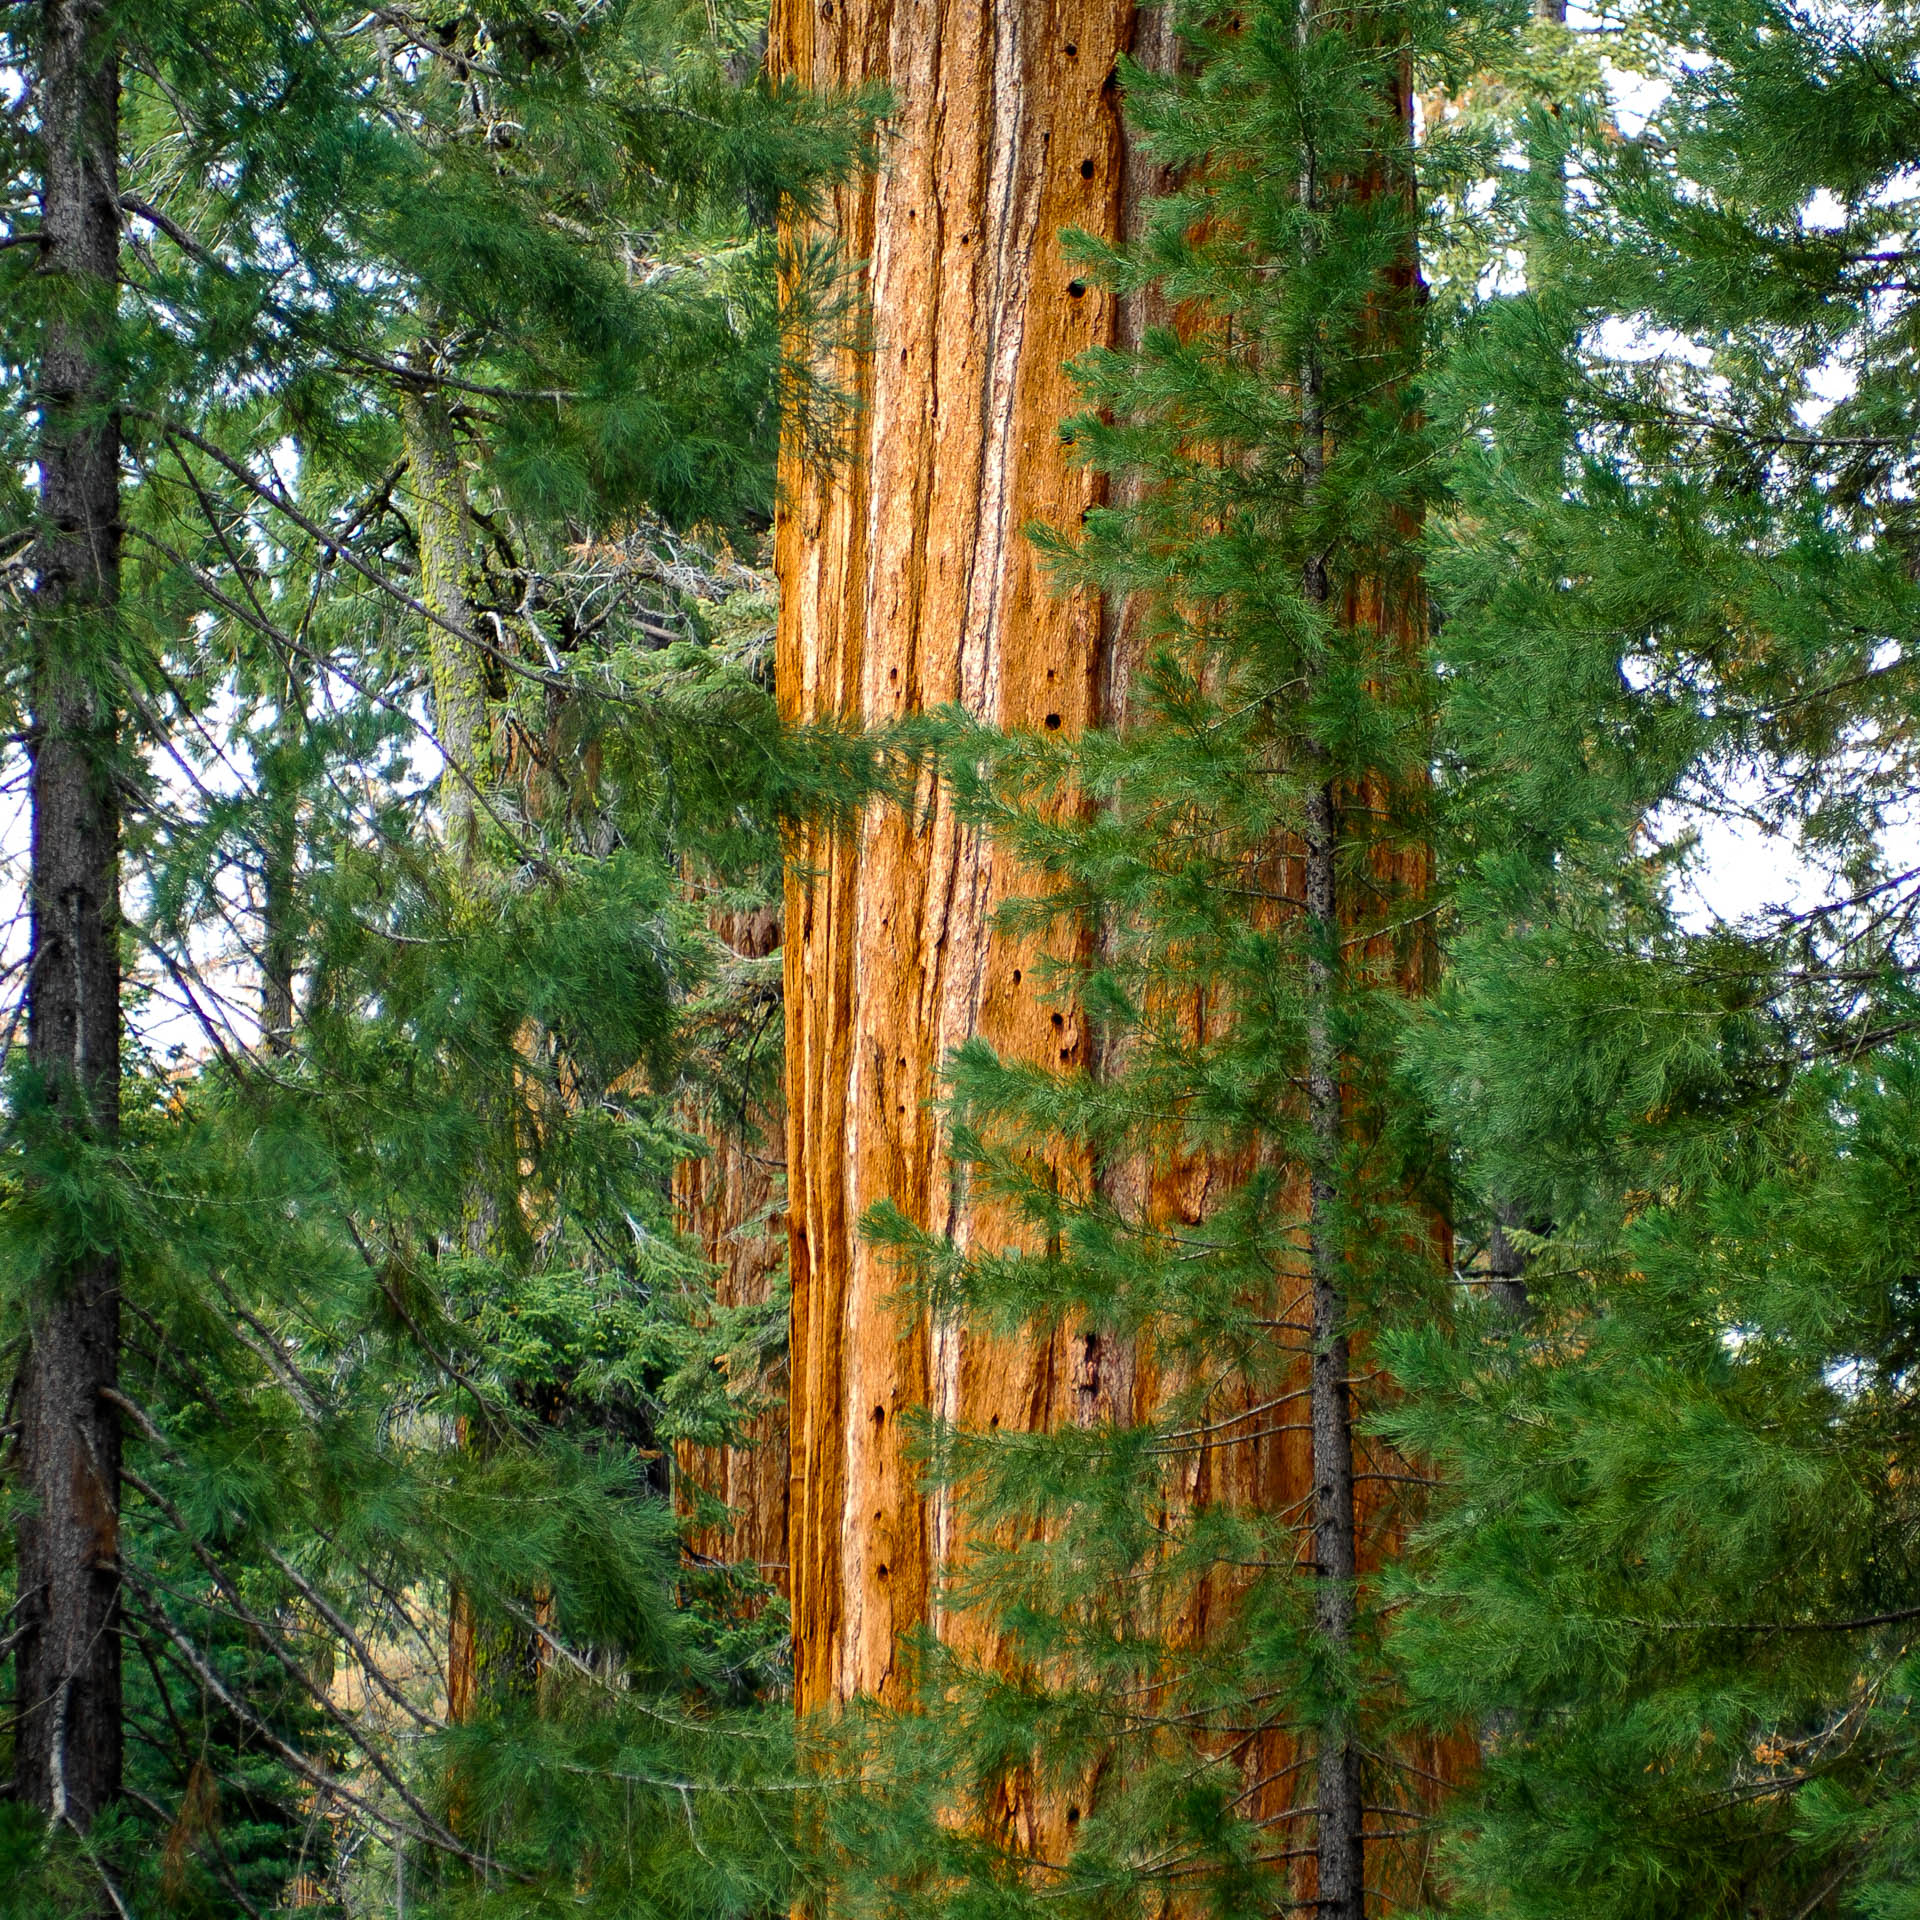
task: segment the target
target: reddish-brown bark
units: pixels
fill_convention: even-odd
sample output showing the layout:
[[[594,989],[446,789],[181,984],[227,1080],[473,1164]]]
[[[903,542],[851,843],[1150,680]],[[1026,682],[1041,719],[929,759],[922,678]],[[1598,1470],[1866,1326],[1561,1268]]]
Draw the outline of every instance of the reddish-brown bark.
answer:
[[[1133,20],[1124,0],[779,0],[769,54],[775,70],[823,85],[885,82],[894,96],[878,177],[840,192],[834,225],[848,255],[866,261],[872,349],[838,369],[860,400],[849,459],[829,473],[792,471],[777,535],[780,697],[787,716],[881,722],[953,701],[1000,724],[1079,731],[1091,716],[1099,676],[1101,613],[1090,595],[1056,596],[1021,529],[1035,519],[1071,526],[1096,492],[1059,437],[1075,396],[1063,362],[1114,335],[1114,303],[1063,258],[1061,230],[1116,231],[1125,170],[1115,67]],[[1043,1425],[1071,1413],[1075,1366],[1063,1345],[998,1348],[892,1309],[897,1273],[858,1232],[866,1208],[886,1198],[925,1226],[964,1242],[972,1227],[932,1104],[943,1057],[972,1033],[1012,1053],[1069,1063],[1084,1045],[1078,1020],[1037,993],[1028,954],[991,930],[993,909],[1016,881],[929,779],[912,810],[876,809],[847,841],[821,835],[796,851],[786,922],[794,1416],[791,1554],[801,1708],[898,1689],[900,1636],[928,1616],[945,1514],[922,1499],[908,1457],[902,1416],[924,1405],[983,1424]]]
[[[832,87],[883,81],[894,96],[877,179],[840,191],[831,224],[848,257],[864,262],[872,340],[832,370],[859,400],[846,460],[826,472],[790,462],[775,548],[782,600],[776,668],[786,717],[877,725],[954,701],[990,723],[1067,732],[1125,721],[1140,647],[1130,610],[1052,591],[1023,526],[1073,527],[1102,484],[1072,463],[1059,429],[1076,405],[1064,362],[1089,346],[1136,337],[1143,316],[1078,280],[1059,247],[1063,227],[1118,236],[1155,180],[1126,140],[1112,69],[1123,47],[1166,57],[1165,15],[1073,0],[775,0],[770,58],[776,72]],[[849,837],[813,833],[794,849],[786,902],[788,1154],[793,1285],[791,1563],[797,1698],[803,1713],[869,1694],[903,1700],[902,1637],[921,1624],[991,1659],[990,1629],[975,1618],[938,1615],[937,1572],[960,1548],[954,1515],[916,1479],[905,1417],[922,1408],[971,1426],[1027,1429],[1148,1415],[1168,1387],[1153,1353],[1083,1334],[1012,1343],[932,1321],[895,1303],[900,1276],[859,1222],[881,1200],[957,1246],[996,1237],[952,1168],[937,1098],[945,1056],[976,1034],[1011,1058],[1074,1065],[1092,1044],[1073,1008],[1036,992],[1034,952],[993,930],[995,906],[1032,882],[960,823],[930,776],[907,807],[875,807]],[[1300,1415],[1222,1431],[1190,1456],[1177,1498],[1311,1514],[1314,1448]],[[1121,1173],[1128,1210],[1200,1222],[1244,1171],[1199,1158]],[[1278,1732],[1246,1756],[1250,1779],[1276,1775],[1251,1810],[1276,1817],[1312,1790]],[[1223,1568],[1192,1596],[1174,1635],[1203,1641],[1230,1615],[1245,1577]],[[1418,591],[1367,589],[1347,612],[1419,639]],[[1009,1783],[1006,1837],[1052,1852],[1059,1815]],[[1275,854],[1280,894],[1301,899],[1305,878],[1299,849]],[[1407,1756],[1428,1774],[1454,1770],[1450,1748]],[[1378,1884],[1417,1885],[1419,1867],[1385,1862]],[[1304,1353],[1288,1386],[1308,1384]]]
[[[787,1253],[784,1201],[785,1107],[777,1101],[770,1107],[732,1115],[707,1111],[690,1116],[709,1144],[705,1158],[681,1162],[674,1175],[674,1198],[680,1220],[714,1268],[716,1297],[723,1307],[765,1304]],[[682,1512],[691,1511],[693,1488],[718,1499],[731,1511],[727,1525],[690,1529],[689,1547],[701,1556],[736,1567],[750,1566],[786,1594],[789,1514],[787,1371],[784,1365],[739,1386],[760,1404],[739,1444],[716,1447],[677,1446],[676,1461]],[[778,910],[720,915],[713,929],[727,948],[744,959],[765,959],[780,947],[781,924]]]

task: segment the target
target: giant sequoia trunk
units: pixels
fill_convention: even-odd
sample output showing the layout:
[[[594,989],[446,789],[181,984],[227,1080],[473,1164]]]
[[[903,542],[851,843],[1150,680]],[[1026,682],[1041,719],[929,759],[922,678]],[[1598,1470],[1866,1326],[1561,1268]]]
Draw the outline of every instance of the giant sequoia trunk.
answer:
[[[1056,597],[1021,529],[1034,519],[1071,526],[1096,493],[1059,438],[1075,394],[1062,363],[1115,334],[1114,302],[1078,278],[1058,247],[1064,227],[1113,235],[1123,219],[1125,156],[1114,67],[1133,26],[1126,0],[1085,7],[1062,0],[776,0],[770,57],[775,70],[820,85],[885,82],[896,100],[877,178],[839,194],[838,238],[867,267],[872,349],[840,370],[861,399],[850,460],[826,474],[791,472],[777,539],[780,697],[790,719],[843,717],[874,724],[953,701],[998,724],[1076,731],[1089,721],[1102,680],[1100,607],[1088,596]],[[1070,1063],[1084,1045],[1076,1018],[1042,1000],[1028,954],[991,930],[995,904],[1021,883],[930,783],[912,810],[874,810],[855,837],[802,848],[786,900],[789,1146],[793,1294],[792,1576],[798,1702],[804,1711],[866,1692],[899,1697],[901,1635],[929,1617],[947,1516],[920,1496],[902,1417],[925,1405],[978,1426],[1043,1427],[1077,1412],[1075,1362],[1064,1342],[1007,1351],[891,1310],[898,1275],[858,1231],[862,1213],[881,1199],[962,1243],[973,1229],[931,1104],[947,1051],[977,1033],[1011,1055]]]
[[[119,426],[105,369],[118,280],[118,64],[113,31],[100,0],[46,0],[35,94],[43,138],[42,271],[58,278],[38,386],[42,534],[35,556],[32,604],[30,956],[27,983],[28,1059],[74,1145],[110,1146],[119,1128],[119,1029],[117,725],[112,693],[119,569]],[[19,1424],[13,1479],[25,1507],[17,1523],[15,1794],[54,1820],[84,1830],[119,1791],[122,1744],[118,1623],[119,1432],[115,1410],[120,1312],[118,1259],[86,1245],[80,1219],[52,1238],[70,1251],[41,1275],[14,1400]]]
[[[827,475],[791,470],[778,534],[780,695],[788,718],[879,724],[951,701],[998,725],[1054,730],[1126,724],[1140,643],[1131,610],[1053,593],[1020,529],[1036,520],[1071,529],[1102,483],[1072,464],[1059,432],[1076,399],[1061,363],[1091,345],[1136,336],[1141,316],[1079,281],[1058,248],[1063,227],[1125,235],[1151,178],[1122,127],[1113,63],[1123,49],[1167,56],[1164,15],[1054,0],[775,0],[775,67],[819,85],[884,81],[897,101],[876,181],[840,194],[836,237],[867,269],[871,349],[838,371],[860,398],[850,459]],[[978,1430],[1145,1418],[1166,1390],[1152,1353],[1088,1335],[1008,1344],[895,1306],[900,1275],[860,1233],[861,1216],[881,1200],[958,1246],[996,1237],[953,1173],[936,1099],[944,1057],[977,1034],[1008,1058],[1072,1065],[1091,1043],[1072,1011],[1036,991],[1034,954],[993,930],[997,903],[1032,886],[995,848],[959,825],[930,778],[909,809],[875,809],[844,842],[821,834],[797,851],[785,916],[793,1339],[791,1548],[797,1694],[803,1712],[869,1693],[904,1700],[903,1635],[921,1624],[991,1660],[979,1620],[938,1614],[937,1572],[962,1545],[942,1497],[917,1485],[904,1417],[922,1407]],[[1316,1165],[1299,1173],[1310,1192],[1316,1358],[1298,1367],[1313,1419],[1197,1454],[1180,1496],[1311,1514],[1302,1554],[1327,1578],[1318,1625],[1340,1652],[1350,1639],[1365,1512],[1357,1510],[1344,1302],[1327,1227],[1343,1111],[1340,1066],[1323,1009],[1310,1066]],[[1317,1884],[1307,1898],[1351,1920],[1373,1885],[1420,1877],[1366,1858],[1360,1752],[1351,1730],[1333,1728],[1319,1753]],[[1121,1171],[1123,1212],[1200,1221],[1244,1171],[1199,1161]],[[1348,911],[1333,886],[1338,795],[1328,786],[1291,863],[1330,968]],[[1345,617],[1419,644],[1418,588],[1364,584],[1343,595]],[[1241,1577],[1223,1566],[1175,1632],[1204,1639],[1232,1615]],[[1057,1858],[1052,1814],[1011,1797],[1003,1810],[1009,1836]],[[1259,1757],[1260,1809],[1284,1818],[1290,1754],[1280,1738]],[[1454,1764],[1435,1746],[1418,1763],[1430,1775]]]

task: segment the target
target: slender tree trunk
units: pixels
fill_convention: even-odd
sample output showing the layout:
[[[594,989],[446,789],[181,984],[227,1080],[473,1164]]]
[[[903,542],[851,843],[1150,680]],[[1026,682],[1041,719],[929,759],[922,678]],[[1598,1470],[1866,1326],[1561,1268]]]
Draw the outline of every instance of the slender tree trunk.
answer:
[[[1309,925],[1307,1099],[1314,1158],[1309,1177],[1309,1224],[1313,1341],[1309,1400],[1312,1455],[1316,1627],[1329,1651],[1328,1668],[1336,1672],[1352,1659],[1358,1565],[1347,1297],[1342,1282],[1338,1180],[1342,1127],[1342,1074],[1332,1029],[1341,931],[1336,881],[1337,813],[1334,787],[1324,782],[1308,795],[1305,841],[1305,902]],[[1344,1713],[1336,1712],[1321,1729],[1317,1774],[1318,1808],[1316,1850],[1319,1913],[1333,1920],[1361,1920],[1365,1884],[1361,1760],[1355,1732]]]
[[[474,629],[469,585],[473,563],[473,533],[466,474],[449,405],[443,393],[421,388],[403,396],[401,414],[416,520],[421,601],[432,617],[424,633],[435,737],[446,762],[439,789],[444,838],[463,875],[472,878],[480,856],[480,817],[474,789],[489,785],[493,774],[491,727],[485,664],[465,635]],[[526,1678],[526,1634],[516,1629],[490,1629],[479,1620],[467,1590],[455,1583],[448,1594],[448,1713],[456,1724],[472,1719],[488,1692],[510,1688]],[[493,1198],[477,1180],[470,1189],[462,1228],[469,1253],[484,1254],[496,1225]],[[484,1445],[463,1415],[458,1424],[458,1444],[465,1448]],[[435,350],[419,348],[419,360],[430,366]]]
[[[1358,1555],[1347,1294],[1343,1284],[1339,1180],[1343,1126],[1343,1076],[1335,1034],[1335,1003],[1340,983],[1342,926],[1338,889],[1339,801],[1335,783],[1322,777],[1307,793],[1303,839],[1303,890],[1307,924],[1307,1101],[1312,1160],[1308,1172],[1312,1345],[1309,1389],[1316,1628],[1328,1652],[1328,1672],[1344,1679],[1353,1653]],[[1364,1807],[1359,1744],[1346,1713],[1336,1707],[1319,1730],[1315,1853],[1317,1910],[1324,1920],[1363,1920],[1365,1881]],[[1313,347],[1300,370],[1302,510],[1310,525],[1319,511],[1328,453],[1323,362]],[[1324,611],[1329,601],[1329,558],[1318,550],[1304,564],[1302,586],[1305,599]],[[1309,143],[1300,181],[1300,201],[1309,212],[1319,207],[1322,186],[1317,157]],[[1314,9],[1301,9],[1299,30],[1304,40],[1314,32]]]
[[[270,819],[264,894],[261,996],[261,1037],[267,1053],[280,1057],[291,1051],[295,1018],[294,982],[298,959],[298,944],[291,919],[297,852],[292,818],[285,823]]]
[[[1334,1032],[1342,933],[1337,881],[1338,800],[1334,783],[1323,779],[1308,792],[1304,825],[1304,898],[1307,920],[1307,1105],[1313,1158],[1309,1171],[1309,1244],[1313,1333],[1309,1392],[1316,1626],[1329,1651],[1329,1669],[1338,1673],[1352,1657],[1358,1565],[1348,1315],[1338,1210],[1343,1107],[1341,1064]],[[1361,1920],[1364,1903],[1364,1825],[1360,1754],[1354,1730],[1338,1712],[1321,1729],[1317,1770],[1316,1864],[1319,1913],[1328,1920]],[[1326,429],[1321,364],[1311,353],[1301,375],[1303,507],[1312,518],[1326,471]],[[1316,552],[1304,567],[1303,590],[1308,601],[1324,609],[1330,597],[1327,558]],[[1302,180],[1302,200],[1316,205],[1318,185],[1311,160]]]
[[[1510,1230],[1524,1225],[1521,1210],[1509,1201],[1495,1204],[1487,1251],[1491,1296],[1512,1317],[1523,1320],[1531,1309],[1526,1281],[1527,1256],[1510,1238]]]
[[[262,898],[261,1027],[263,1045],[268,1053],[279,1057],[291,1052],[296,1014],[295,987],[301,944],[296,915],[300,835],[298,782],[294,772],[299,742],[307,721],[305,676],[290,666],[273,742],[260,773],[265,816]]]
[[[474,566],[474,541],[466,472],[448,401],[440,391],[415,390],[402,400],[403,434],[415,502],[421,602],[431,616],[425,632],[434,734],[446,762],[440,792],[444,838],[466,880],[473,880],[480,856],[481,795],[493,785],[497,773],[486,662],[479,648],[467,638],[477,627],[470,589]],[[465,1224],[469,1252],[484,1253],[497,1223],[493,1196],[475,1182]],[[423,347],[420,360],[431,364],[435,350]]]
[[[1309,1174],[1309,1234],[1313,1339],[1309,1398],[1312,1463],[1316,1626],[1337,1675],[1353,1653],[1358,1564],[1347,1296],[1344,1288],[1338,1186],[1342,1129],[1342,1076],[1334,1030],[1341,930],[1336,874],[1338,820],[1335,788],[1323,782],[1308,794],[1304,840],[1304,890],[1308,927],[1307,1099],[1313,1159]],[[1321,1729],[1317,1773],[1317,1834],[1318,1912],[1332,1920],[1361,1920],[1365,1882],[1361,1766],[1357,1736],[1345,1713],[1336,1709]]]
[[[44,146],[42,271],[60,280],[39,383],[42,529],[32,599],[30,964],[27,991],[29,1059],[65,1130],[96,1146],[112,1143],[119,1125],[119,1026],[117,722],[112,691],[119,570],[119,429],[103,353],[113,325],[118,263],[118,62],[109,10],[98,0],[45,0],[36,100]],[[120,1309],[118,1259],[108,1251],[78,1251],[43,1274],[16,1392],[19,1432],[15,1479],[28,1510],[16,1524],[18,1615],[15,1794],[53,1819],[84,1831],[120,1790],[122,1746],[118,1549],[120,1441],[116,1414],[102,1395],[117,1385]]]

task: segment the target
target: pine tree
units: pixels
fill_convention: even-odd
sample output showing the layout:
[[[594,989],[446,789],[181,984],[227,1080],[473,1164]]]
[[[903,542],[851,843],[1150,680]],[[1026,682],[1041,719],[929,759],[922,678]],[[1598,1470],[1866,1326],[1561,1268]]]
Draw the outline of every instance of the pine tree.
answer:
[[[692,1614],[657,1459],[677,1431],[727,1433],[705,1267],[673,1233],[670,1177],[696,1143],[671,1117],[699,1052],[713,943],[685,882],[764,894],[778,873],[778,823],[812,801],[752,654],[725,643],[716,601],[740,582],[711,549],[766,522],[782,414],[804,439],[811,401],[781,334],[805,337],[824,262],[783,254],[766,217],[857,163],[858,114],[728,72],[752,25],[641,7],[386,15],[148,4],[16,15],[7,61],[34,80],[14,119],[33,200],[8,214],[9,378],[40,399],[39,442],[10,448],[12,552],[41,678],[15,695],[57,715],[36,817],[68,831],[80,797],[122,796],[81,849],[97,878],[124,852],[126,925],[99,903],[106,984],[127,983],[133,1025],[105,1019],[88,1071],[126,1070],[123,1137],[39,1059],[15,1089],[6,1229],[9,1333],[27,1337],[15,1498],[20,1807],[5,1835],[22,1901],[257,1910],[298,1872],[347,1901],[516,1907],[545,1893],[731,1911],[780,1904],[787,1849],[752,1779],[783,1780],[781,1739],[730,1740],[740,1701],[777,1676],[774,1634]],[[447,1711],[443,1610],[449,1588],[536,1652],[528,1689],[503,1689],[469,1726]],[[63,1529],[52,1581],[34,1479],[89,1425],[92,1547]],[[436,722],[433,669],[452,662],[484,697],[472,724],[505,747],[493,764],[415,753]],[[46,1329],[108,1301],[118,1273],[132,1330],[93,1354],[111,1397],[49,1362]],[[57,490],[66,449],[105,472],[85,515],[55,496],[31,559],[26,460]],[[449,494],[472,549],[450,585],[429,518]],[[91,292],[58,222],[106,209]],[[144,1039],[168,1004],[201,1037],[159,1052]],[[37,927],[27,980],[41,982],[63,931]],[[124,1642],[139,1663],[124,1697],[112,1667]],[[117,138],[99,105],[123,75]],[[83,133],[89,168],[54,166]]]
[[[1437,550],[1449,857],[1457,919],[1449,989],[1416,1051],[1457,1140],[1464,1189],[1526,1210],[1531,1322],[1473,1316],[1390,1349],[1418,1396],[1386,1429],[1446,1483],[1407,1586],[1398,1643],[1437,1722],[1482,1728],[1485,1772],[1457,1819],[1451,1866],[1465,1912],[1572,1915],[1907,1913],[1914,1906],[1916,1529],[1911,1487],[1914,1216],[1912,763],[1914,26],[1901,11],[1819,15],[1711,0],[1627,16],[1636,52],[1670,89],[1645,131],[1624,137],[1603,94],[1531,118],[1531,179],[1514,182],[1528,287],[1492,300],[1458,345],[1444,389],[1460,501]],[[1732,821],[1772,870],[1757,902],[1728,905],[1726,864],[1700,849]]]
[[[932,1324],[1055,1354],[1076,1391],[1060,1419],[1016,1426],[937,1403],[923,1443],[950,1511],[938,1638],[922,1642],[922,1692],[881,1743],[906,1773],[846,1807],[836,1833],[856,1899],[942,1903],[966,1913],[1320,1910],[1358,1917],[1372,1901],[1426,1898],[1425,1811],[1459,1760],[1446,1738],[1398,1745],[1394,1681],[1383,1673],[1379,1578],[1423,1476],[1362,1424],[1388,1395],[1375,1358],[1381,1329],[1445,1303],[1447,1234],[1428,1136],[1394,1068],[1407,1000],[1431,979],[1419,528],[1435,470],[1417,410],[1423,347],[1410,89],[1414,71],[1465,72],[1484,29],[1479,16],[1414,6],[1339,13],[1284,4],[1179,13],[1187,61],[1170,75],[1125,68],[1129,115],[1177,179],[1132,249],[1079,242],[1080,270],[1180,316],[1128,350],[1082,356],[1084,408],[1065,437],[1117,495],[1041,541],[1068,585],[1105,593],[1143,633],[1129,700],[1111,728],[996,730],[954,711],[935,737],[959,813],[1026,882],[1000,918],[1057,1030],[1084,1022],[1087,1039],[1036,1058],[973,1038],[950,1059],[953,1141],[972,1223],[963,1237],[893,1207],[868,1218],[912,1276]]]

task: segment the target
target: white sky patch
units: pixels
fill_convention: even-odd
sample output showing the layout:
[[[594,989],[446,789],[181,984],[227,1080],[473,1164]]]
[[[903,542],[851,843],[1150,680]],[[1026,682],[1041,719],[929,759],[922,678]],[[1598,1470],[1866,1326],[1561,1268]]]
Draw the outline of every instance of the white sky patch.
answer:
[[[1844,361],[1830,360],[1809,370],[1805,380],[1811,394],[1796,403],[1795,411],[1802,424],[1810,428],[1817,428],[1838,404],[1853,397],[1858,387],[1857,371]]]
[[[1609,60],[1602,67],[1612,105],[1615,123],[1622,135],[1630,139],[1637,138],[1670,97],[1670,84],[1660,77],[1618,68]],[[1569,23],[1575,19],[1575,11],[1569,8]]]
[[[1758,776],[1750,774],[1729,784],[1726,813],[1677,804],[1662,810],[1650,824],[1656,842],[1671,845],[1689,831],[1696,837],[1692,854],[1670,883],[1669,896],[1679,925],[1692,935],[1806,912],[1841,901],[1854,891],[1854,883],[1810,852],[1791,826],[1777,830],[1736,811],[1744,805],[1757,814],[1764,794]],[[1892,811],[1876,841],[1881,860],[1892,873],[1920,868],[1920,804]]]
[[[1801,222],[1808,231],[1836,232],[1845,227],[1849,217],[1847,207],[1828,189],[1823,187],[1816,190],[1801,211]]]
[[[1637,317],[1614,315],[1602,321],[1589,338],[1592,348],[1605,358],[1626,364],[1678,360],[1699,369],[1710,364],[1712,357],[1710,348],[1669,329],[1649,326]]]

